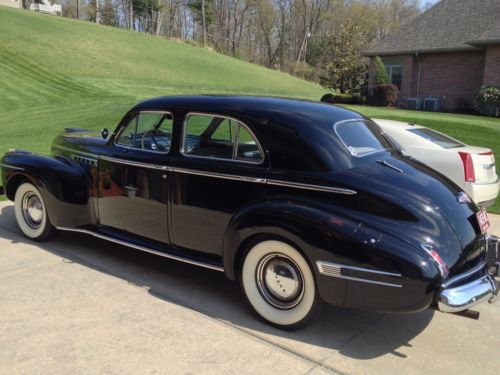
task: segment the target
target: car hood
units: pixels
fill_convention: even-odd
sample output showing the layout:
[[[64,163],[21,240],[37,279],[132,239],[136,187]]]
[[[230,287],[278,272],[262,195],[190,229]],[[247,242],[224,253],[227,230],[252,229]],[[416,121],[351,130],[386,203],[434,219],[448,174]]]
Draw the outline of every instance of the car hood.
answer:
[[[93,145],[97,146],[104,145],[107,141],[107,139],[103,138],[100,131],[92,131],[84,129],[66,129],[65,133],[62,134],[62,138],[63,138],[65,142],[71,143],[82,144],[93,146]]]
[[[393,153],[382,153],[370,157],[353,168],[339,174],[338,177],[357,191],[357,212],[361,213],[359,220],[381,231],[410,243],[419,249],[423,243],[436,250],[449,267],[451,273],[459,272],[482,253],[480,233],[475,214],[479,209],[473,202],[457,198],[463,194],[460,188],[444,176],[415,160]]]

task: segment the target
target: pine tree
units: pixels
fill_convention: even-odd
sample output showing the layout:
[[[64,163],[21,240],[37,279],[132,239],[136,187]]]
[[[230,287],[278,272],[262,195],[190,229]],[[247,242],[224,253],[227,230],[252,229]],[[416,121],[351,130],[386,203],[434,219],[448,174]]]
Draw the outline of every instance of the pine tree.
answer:
[[[374,84],[377,85],[390,83],[386,68],[382,60],[379,56],[376,56],[374,60]]]

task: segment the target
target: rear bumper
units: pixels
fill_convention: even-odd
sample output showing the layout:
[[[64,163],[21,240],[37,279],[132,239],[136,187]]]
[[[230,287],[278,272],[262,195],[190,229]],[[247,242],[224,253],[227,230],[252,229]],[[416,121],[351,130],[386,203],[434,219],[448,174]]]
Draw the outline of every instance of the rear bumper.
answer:
[[[486,301],[493,302],[499,294],[500,284],[500,238],[495,236],[489,236],[487,239],[487,260],[474,268],[443,283],[442,288],[438,296],[438,310],[450,313],[454,313],[466,310],[478,304]]]
[[[483,207],[487,207],[493,205],[499,193],[500,189],[500,180],[497,178],[496,182],[480,184],[482,183],[466,183],[465,189],[469,194],[473,200],[475,202]]]

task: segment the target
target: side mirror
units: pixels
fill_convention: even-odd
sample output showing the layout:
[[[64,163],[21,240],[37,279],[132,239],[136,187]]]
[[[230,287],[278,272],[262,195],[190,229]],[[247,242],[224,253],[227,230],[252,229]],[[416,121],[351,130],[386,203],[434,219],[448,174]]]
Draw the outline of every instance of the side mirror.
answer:
[[[101,134],[104,139],[107,139],[109,134],[109,132],[107,128],[103,128],[105,129],[102,129]]]

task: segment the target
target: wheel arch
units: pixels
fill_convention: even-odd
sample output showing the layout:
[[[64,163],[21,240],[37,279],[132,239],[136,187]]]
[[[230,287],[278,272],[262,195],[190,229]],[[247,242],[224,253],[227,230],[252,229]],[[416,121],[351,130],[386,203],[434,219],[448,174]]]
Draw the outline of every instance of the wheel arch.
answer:
[[[273,239],[285,242],[297,249],[304,257],[309,264],[316,278],[318,275],[315,261],[321,258],[324,253],[331,253],[335,238],[334,233],[344,232],[343,235],[354,235],[356,224],[340,226],[335,224],[340,222],[344,224],[349,220],[340,217],[336,214],[329,213],[319,207],[315,208],[305,204],[292,203],[286,200],[271,202],[267,201],[244,208],[233,216],[226,230],[223,248],[223,260],[226,276],[231,279],[237,279],[238,269],[245,254],[253,244],[268,239]]]

